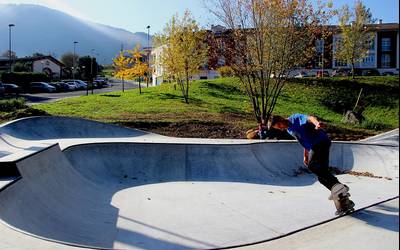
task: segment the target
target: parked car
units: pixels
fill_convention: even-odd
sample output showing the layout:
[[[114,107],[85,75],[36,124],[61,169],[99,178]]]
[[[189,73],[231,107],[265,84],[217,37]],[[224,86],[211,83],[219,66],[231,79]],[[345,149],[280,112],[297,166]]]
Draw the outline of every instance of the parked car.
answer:
[[[5,89],[2,83],[0,81],[0,96],[3,96],[5,92]]]
[[[17,95],[21,93],[21,88],[18,86],[14,84],[5,84],[4,82],[3,86],[5,91],[5,93],[10,94],[17,94]]]
[[[318,71],[317,72],[316,77],[329,77],[330,76],[328,71],[323,70],[325,71],[320,70]]]
[[[76,89],[77,87],[76,88],[76,84],[73,83],[69,84],[65,82],[59,82],[59,83],[61,87],[64,91],[72,91]]]
[[[87,89],[88,86],[86,82],[85,84],[85,82],[81,80],[76,80],[69,79],[65,80],[62,80],[62,82],[71,82],[76,84],[78,90],[79,89]]]
[[[351,74],[351,70],[349,69],[342,69],[344,68],[335,70],[332,72],[332,76],[350,76]]]
[[[97,76],[95,80],[100,81],[104,83],[107,83],[108,82],[108,78],[99,76],[98,77]]]
[[[97,87],[100,88],[108,87],[110,86],[107,81],[101,80],[94,80],[95,85],[99,86]]]
[[[368,70],[363,70],[362,72],[362,76],[380,76],[380,72],[378,70],[374,69],[366,69]]]
[[[54,83],[50,83],[48,84],[56,89],[56,92],[61,92],[62,90],[61,91],[61,86],[57,83],[56,83],[52,82]]]
[[[33,93],[40,93],[44,92],[51,93],[56,92],[56,88],[47,83],[43,82],[33,82],[31,83],[30,84],[30,91]]]
[[[388,71],[384,72],[383,71],[381,75],[384,76],[394,76],[395,75],[394,72]]]
[[[61,82],[61,83],[66,85],[67,86],[69,91],[73,91],[78,89],[77,85],[73,82]]]
[[[295,78],[299,78],[308,77],[308,74],[306,72],[302,71],[300,72],[293,77]]]

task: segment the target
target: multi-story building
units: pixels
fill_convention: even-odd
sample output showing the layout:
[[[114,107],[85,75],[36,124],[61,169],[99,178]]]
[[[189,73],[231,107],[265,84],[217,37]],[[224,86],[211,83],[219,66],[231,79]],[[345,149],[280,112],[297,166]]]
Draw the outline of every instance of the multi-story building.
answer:
[[[380,23],[371,25],[370,29],[374,34],[374,41],[373,41],[367,56],[361,61],[363,62],[356,63],[355,67],[359,69],[377,69],[381,73],[390,72],[394,73],[398,73],[399,67],[399,24],[395,23]],[[338,34],[334,34],[332,41],[332,51],[328,51],[332,58],[332,69],[343,68],[349,68],[350,66],[342,63],[336,60],[333,56],[336,48],[335,44],[342,38],[339,32]]]
[[[398,74],[399,70],[399,23],[382,23],[381,21],[377,24],[372,24],[369,28],[374,34],[374,41],[370,49],[367,57],[363,59],[361,63],[357,63],[355,67],[362,70],[371,69],[378,70],[381,74],[384,73]],[[234,45],[234,40],[231,35],[231,31],[221,26],[212,26],[208,33],[208,37],[209,55],[207,64],[200,68],[199,74],[193,77],[193,79],[213,79],[219,77],[217,70],[220,66],[230,65],[234,57],[229,51],[229,47]],[[314,75],[322,69],[330,73],[334,70],[342,68],[349,69],[350,65],[344,64],[336,60],[334,56],[336,47],[335,44],[339,41],[341,36],[338,26],[329,26],[328,28],[332,31],[332,35],[327,38],[316,40],[315,44],[316,55],[308,64],[298,70],[302,71],[304,70],[310,73],[310,75]],[[162,55],[163,47],[159,47],[152,50],[153,66],[153,87],[163,82],[163,77],[164,71],[161,64],[160,59]]]

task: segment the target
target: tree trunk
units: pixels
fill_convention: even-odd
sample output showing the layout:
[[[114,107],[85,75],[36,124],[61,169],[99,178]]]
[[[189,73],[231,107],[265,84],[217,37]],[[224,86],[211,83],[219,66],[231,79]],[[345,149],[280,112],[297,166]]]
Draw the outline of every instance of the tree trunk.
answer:
[[[186,78],[186,82],[185,95],[184,93],[185,99],[185,101],[188,105],[189,101],[189,97],[188,95],[189,87],[189,80],[187,76]]]
[[[141,79],[139,76],[139,90],[140,94],[142,94],[141,87]]]

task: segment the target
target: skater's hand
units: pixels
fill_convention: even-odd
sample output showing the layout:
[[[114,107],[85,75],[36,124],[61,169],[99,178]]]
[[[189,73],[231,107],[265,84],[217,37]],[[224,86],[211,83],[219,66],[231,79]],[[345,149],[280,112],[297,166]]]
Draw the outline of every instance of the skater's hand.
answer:
[[[315,129],[318,129],[316,130],[320,129],[324,129],[326,126],[327,125],[321,122],[319,122],[315,125]]]
[[[308,160],[308,157],[305,156],[303,160],[303,162],[307,167],[309,162]]]
[[[308,150],[304,149],[303,162],[306,166],[308,166],[309,160],[308,161],[309,157],[309,153]]]

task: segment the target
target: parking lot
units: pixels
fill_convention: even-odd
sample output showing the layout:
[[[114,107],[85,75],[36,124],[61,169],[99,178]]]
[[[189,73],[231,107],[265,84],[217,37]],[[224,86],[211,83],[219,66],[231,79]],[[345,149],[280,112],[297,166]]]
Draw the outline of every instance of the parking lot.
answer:
[[[103,88],[98,88],[91,90],[92,89],[86,90],[81,90],[65,92],[47,93],[23,93],[17,96],[25,98],[27,102],[27,104],[46,103],[54,102],[62,99],[79,96],[83,96],[89,94],[89,95],[93,94],[97,94],[118,91],[122,91],[123,86],[121,81],[116,79],[112,79],[108,84],[110,86]],[[135,82],[131,81],[124,81],[124,89],[127,90],[138,88],[138,86]],[[146,84],[142,84],[142,88],[146,86]]]

